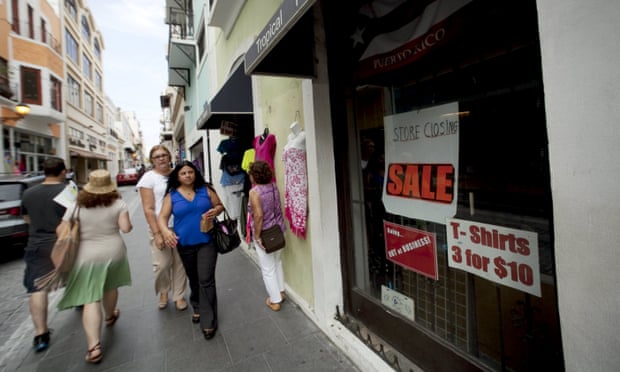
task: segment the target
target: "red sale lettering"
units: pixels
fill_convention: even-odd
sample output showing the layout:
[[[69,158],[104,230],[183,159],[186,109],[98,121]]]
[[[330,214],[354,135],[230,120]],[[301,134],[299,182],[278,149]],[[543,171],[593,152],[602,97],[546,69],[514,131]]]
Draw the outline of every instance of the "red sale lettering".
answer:
[[[429,200],[444,203],[451,203],[454,197],[453,193],[454,167],[449,164],[397,164],[391,163],[388,168],[388,180],[386,186],[386,191],[389,195],[398,196],[414,199]]]
[[[483,227],[472,225],[470,228],[470,238],[473,243],[506,251],[507,250],[513,253],[517,253],[526,256],[530,254],[529,241],[525,238],[518,238],[513,234],[503,234],[494,229],[490,231]],[[458,228],[453,226],[453,229]]]

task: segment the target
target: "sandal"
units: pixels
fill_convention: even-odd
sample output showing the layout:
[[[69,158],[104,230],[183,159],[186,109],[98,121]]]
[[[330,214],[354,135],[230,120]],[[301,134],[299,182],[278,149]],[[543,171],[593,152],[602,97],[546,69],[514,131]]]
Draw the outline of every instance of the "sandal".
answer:
[[[107,327],[111,327],[115,324],[118,319],[120,315],[120,311],[119,309],[115,309],[112,316],[109,317],[105,319],[106,328]]]
[[[188,304],[186,300],[184,299],[180,299],[175,302],[176,309],[179,311],[183,311],[187,309],[188,308]]]
[[[101,350],[101,345],[99,341],[97,344],[90,349],[88,349],[86,354],[85,357],[85,361],[89,363],[95,364],[99,363],[102,359],[103,358],[103,354]]]
[[[200,323],[200,315],[198,314],[193,314],[192,317],[192,323],[196,323],[194,324]]]
[[[168,304],[168,295],[169,294],[161,292],[160,294],[158,306],[159,309],[162,310],[166,308]]]
[[[269,296],[266,300],[266,305],[273,311],[279,311],[281,308],[281,304],[279,303],[273,303],[271,302]]]

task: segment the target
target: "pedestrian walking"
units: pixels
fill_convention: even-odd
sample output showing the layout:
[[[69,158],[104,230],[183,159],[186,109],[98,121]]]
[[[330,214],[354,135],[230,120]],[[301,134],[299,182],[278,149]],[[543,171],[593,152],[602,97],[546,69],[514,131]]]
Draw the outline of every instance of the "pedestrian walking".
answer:
[[[191,291],[190,300],[193,310],[192,321],[200,324],[204,337],[208,340],[214,337],[217,327],[217,299],[215,273],[218,253],[210,233],[200,231],[200,222],[203,215],[210,219],[214,218],[224,210],[221,200],[215,191],[207,185],[202,175],[196,166],[188,161],[183,161],[176,166],[169,176],[167,190],[158,219],[158,224],[166,244],[177,248],[188,276]],[[171,215],[174,219],[173,228],[167,227]]]
[[[168,177],[171,171],[171,153],[165,146],[160,144],[152,147],[149,154],[149,160],[153,167],[143,175],[136,186],[140,194],[144,215],[149,228],[149,240],[153,267],[155,292],[159,297],[158,309],[166,309],[170,292],[177,310],[182,311],[187,309],[188,305],[185,299],[185,293],[187,285],[187,278],[183,264],[176,248],[165,244],[160,230],[157,224],[157,217],[160,212],[168,181]]]
[[[250,221],[252,234],[256,248],[257,257],[268,296],[265,303],[272,311],[280,311],[282,302],[286,297],[284,283],[283,265],[281,259],[281,249],[271,253],[266,252],[262,244],[261,232],[273,226],[278,225],[284,234],[286,228],[282,214],[279,192],[275,182],[273,182],[273,172],[271,167],[266,161],[254,161],[250,166],[248,174],[253,185],[249,193],[249,201],[248,210],[251,217]]]
[[[88,182],[79,193],[76,201],[79,207],[78,217],[80,222],[80,245],[74,266],[68,276],[63,296],[56,307],[61,310],[83,305],[82,323],[87,343],[86,363],[99,363],[103,357],[100,340],[102,320],[107,327],[113,327],[120,315],[120,311],[117,307],[118,287],[131,285],[131,278],[126,246],[120,232],[127,233],[133,229],[126,204],[122,199],[110,177],[110,173],[104,169],[97,169],[89,174]],[[62,224],[68,224],[72,210],[67,210],[58,229],[62,229]]]
[[[25,190],[22,197],[22,209],[23,217],[29,225],[29,234],[27,244],[24,251],[24,259],[26,266],[23,281],[29,295],[29,310],[34,325],[35,335],[33,343],[35,351],[39,352],[47,349],[50,343],[50,333],[47,322],[48,308],[48,293],[47,289],[39,290],[35,284],[35,280],[54,270],[54,266],[50,257],[52,249],[56,240],[56,228],[60,223],[66,208],[52,200],[65,189],[65,177],[66,167],[63,159],[55,157],[49,157],[43,163],[44,181],[40,184]]]

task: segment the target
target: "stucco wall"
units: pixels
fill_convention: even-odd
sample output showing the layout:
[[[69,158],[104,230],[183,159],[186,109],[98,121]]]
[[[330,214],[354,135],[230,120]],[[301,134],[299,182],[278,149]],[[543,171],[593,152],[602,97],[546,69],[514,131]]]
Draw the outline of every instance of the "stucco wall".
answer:
[[[552,191],[554,208],[555,245],[559,303],[566,371],[620,371],[620,354],[617,350],[620,343],[619,320],[620,300],[618,258],[620,235],[620,150],[620,126],[617,119],[620,115],[620,43],[617,38],[620,33],[620,3],[616,0],[598,0],[585,2],[575,0],[557,1],[538,1],[545,98],[549,143]]]

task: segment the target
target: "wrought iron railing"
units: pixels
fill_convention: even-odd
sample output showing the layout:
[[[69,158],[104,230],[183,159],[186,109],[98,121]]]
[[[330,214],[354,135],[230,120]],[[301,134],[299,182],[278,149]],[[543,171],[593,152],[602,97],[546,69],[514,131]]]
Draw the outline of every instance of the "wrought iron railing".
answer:
[[[39,41],[46,45],[57,53],[62,55],[62,45],[60,41],[52,34],[48,31],[42,32],[42,28],[35,24],[33,30],[36,37],[31,39]],[[20,22],[19,32],[18,34],[25,37],[29,37],[30,22],[24,21],[26,22]]]
[[[173,8],[168,8],[169,31],[169,35],[170,39],[193,40],[194,36],[193,13],[190,11],[184,11],[179,9]]]

